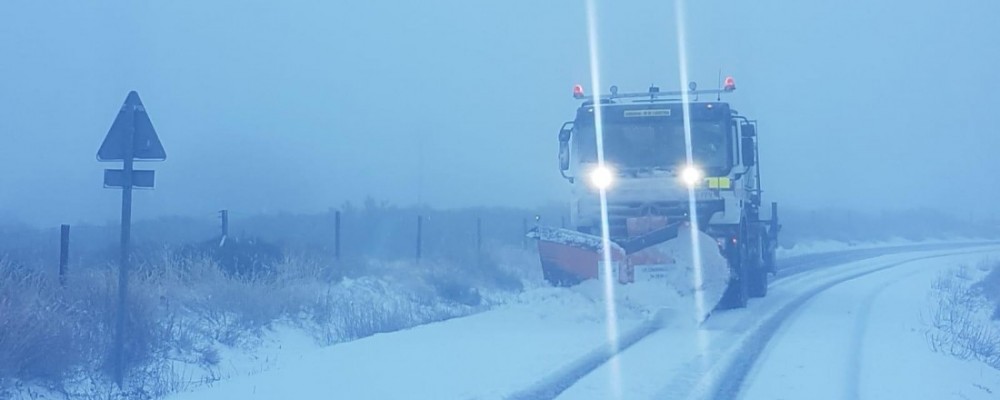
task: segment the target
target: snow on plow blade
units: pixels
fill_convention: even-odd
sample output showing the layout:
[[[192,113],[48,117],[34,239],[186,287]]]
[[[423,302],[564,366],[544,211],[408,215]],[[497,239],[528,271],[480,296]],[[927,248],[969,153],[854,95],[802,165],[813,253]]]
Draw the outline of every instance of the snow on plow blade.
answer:
[[[609,242],[612,275],[617,282],[628,286],[661,287],[666,295],[692,298],[699,294],[704,305],[710,310],[721,300],[730,279],[730,271],[726,260],[720,253],[715,239],[699,231],[695,240],[688,226],[675,223],[637,237]],[[564,286],[574,285],[589,279],[601,279],[604,266],[601,237],[572,230],[540,226],[529,233],[529,237],[537,239],[539,254],[545,279],[555,285]]]

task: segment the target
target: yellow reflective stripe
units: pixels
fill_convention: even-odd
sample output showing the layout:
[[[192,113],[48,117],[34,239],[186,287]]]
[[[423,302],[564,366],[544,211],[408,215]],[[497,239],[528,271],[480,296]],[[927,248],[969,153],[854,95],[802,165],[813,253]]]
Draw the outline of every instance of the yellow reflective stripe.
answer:
[[[707,187],[710,189],[731,189],[732,186],[730,177],[706,177]]]

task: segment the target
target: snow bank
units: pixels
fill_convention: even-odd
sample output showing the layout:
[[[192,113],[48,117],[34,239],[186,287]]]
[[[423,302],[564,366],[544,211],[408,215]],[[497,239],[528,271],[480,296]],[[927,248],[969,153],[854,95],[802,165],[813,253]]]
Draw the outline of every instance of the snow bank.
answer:
[[[716,241],[706,234],[699,232],[693,237],[689,229],[681,229],[677,238],[657,245],[643,251],[655,251],[661,255],[657,258],[672,260],[670,264],[659,266],[636,266],[636,283],[620,286],[618,297],[620,308],[636,310],[648,316],[663,309],[668,309],[683,315],[690,315],[695,321],[702,321],[722,298],[730,279],[730,272],[727,261],[720,254]],[[643,269],[653,269],[655,273],[645,273]],[[692,249],[698,249],[697,255]]]
[[[897,237],[881,241],[849,241],[825,240],[816,240],[797,243],[790,248],[782,247],[777,248],[777,255],[780,259],[795,256],[809,254],[814,254],[838,251],[896,247],[903,246],[929,244],[944,244],[948,243],[963,244],[976,244],[980,243],[984,244],[995,243],[995,240],[990,240],[973,238],[957,237],[945,239],[928,239],[917,241],[910,240]]]

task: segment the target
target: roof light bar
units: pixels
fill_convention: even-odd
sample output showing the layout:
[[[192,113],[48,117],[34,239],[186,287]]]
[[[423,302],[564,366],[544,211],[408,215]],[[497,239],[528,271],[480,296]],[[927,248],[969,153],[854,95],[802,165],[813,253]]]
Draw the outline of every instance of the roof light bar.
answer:
[[[617,85],[610,88],[610,94],[602,94],[598,96],[601,100],[622,99],[632,99],[645,98],[651,101],[659,99],[670,98],[678,100],[685,94],[693,96],[702,95],[713,95],[734,92],[736,88],[734,78],[730,76],[725,79],[723,87],[719,89],[697,89],[697,85],[692,81],[689,85],[689,90],[685,91],[661,91],[659,87],[654,86],[650,86],[647,92],[623,93],[619,93]],[[573,87],[573,97],[577,99],[586,100],[595,100],[595,95],[585,95],[582,86],[578,84]]]

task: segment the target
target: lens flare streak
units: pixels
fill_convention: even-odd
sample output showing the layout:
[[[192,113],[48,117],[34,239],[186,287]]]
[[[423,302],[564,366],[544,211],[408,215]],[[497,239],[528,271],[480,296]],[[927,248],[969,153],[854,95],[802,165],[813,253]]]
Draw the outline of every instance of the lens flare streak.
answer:
[[[692,244],[692,258],[694,272],[693,277],[695,309],[695,317],[699,322],[706,314],[706,310],[703,292],[700,290],[703,284],[703,267],[700,249],[699,226],[695,192],[696,185],[687,185],[690,221],[690,229]],[[686,31],[683,0],[675,0],[676,35],[678,43],[679,73],[680,87],[685,87],[689,81],[687,66]],[[695,168],[693,157],[690,112],[690,97],[687,91],[681,91],[684,133],[686,152],[686,168]],[[707,338],[702,330],[697,329],[697,338],[698,344],[703,354],[708,348]]]
[[[606,333],[610,350],[615,354],[619,351],[617,318],[615,298],[615,282],[617,278],[612,273],[607,204],[607,192],[606,187],[600,187],[599,191],[601,214],[601,227],[603,267],[601,279],[603,283],[603,289],[605,304]],[[596,18],[596,8],[594,0],[587,0],[586,6],[588,29],[589,58],[591,73],[591,86],[595,93],[595,104],[594,109],[596,144],[598,168],[607,168],[604,161],[602,112],[599,95],[600,81]],[[613,357],[609,360],[610,366],[610,385],[615,398],[621,398],[621,385],[619,361],[617,357]]]

